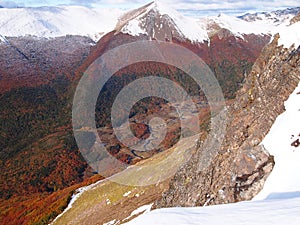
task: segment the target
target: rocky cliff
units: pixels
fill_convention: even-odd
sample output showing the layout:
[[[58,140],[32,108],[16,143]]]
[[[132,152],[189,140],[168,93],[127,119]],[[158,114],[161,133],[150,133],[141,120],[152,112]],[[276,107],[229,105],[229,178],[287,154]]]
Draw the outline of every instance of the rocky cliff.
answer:
[[[269,155],[268,153],[260,143],[271,127],[277,116],[284,111],[284,102],[293,91],[298,84],[300,79],[300,48],[292,46],[288,49],[278,45],[279,35],[276,35],[271,43],[263,49],[262,53],[253,67],[251,72],[247,77],[242,89],[238,91],[236,99],[231,103],[227,107],[229,117],[228,122],[227,131],[220,149],[217,155],[206,168],[199,170],[199,165],[204,164],[203,151],[207,151],[202,144],[190,161],[185,164],[176,174],[170,183],[170,189],[164,193],[161,199],[156,202],[156,207],[189,206],[198,206],[218,204],[248,200],[254,196],[262,189],[264,182],[272,170],[274,163],[273,156]]]

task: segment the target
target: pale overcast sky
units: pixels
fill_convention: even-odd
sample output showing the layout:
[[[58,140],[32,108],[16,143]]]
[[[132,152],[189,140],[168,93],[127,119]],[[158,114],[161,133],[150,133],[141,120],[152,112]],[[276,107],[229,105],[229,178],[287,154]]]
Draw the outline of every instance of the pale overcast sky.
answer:
[[[299,0],[253,0],[251,1],[237,0],[172,0],[157,0],[164,3],[172,5],[172,7],[187,14],[193,14],[197,15],[202,14],[215,14],[219,13],[240,14],[248,12],[269,11],[291,7],[299,7],[300,5]],[[53,6],[62,5],[81,5],[91,7],[120,8],[125,9],[132,9],[146,4],[152,1],[150,0],[82,0],[12,0],[14,1],[6,0],[0,0],[0,5],[7,7],[13,7],[17,6],[22,7]]]

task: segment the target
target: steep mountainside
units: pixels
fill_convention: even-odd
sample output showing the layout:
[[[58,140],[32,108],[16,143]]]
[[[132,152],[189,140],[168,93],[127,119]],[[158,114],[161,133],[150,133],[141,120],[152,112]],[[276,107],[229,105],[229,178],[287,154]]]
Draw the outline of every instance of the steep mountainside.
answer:
[[[293,46],[278,46],[278,42],[284,41],[277,34],[271,44],[263,49],[262,53],[256,62],[242,89],[237,94],[237,98],[232,105],[228,107],[229,116],[229,121],[225,138],[218,155],[214,159],[209,167],[202,170],[198,169],[201,164],[204,160],[201,155],[201,151],[205,151],[205,148],[201,147],[188,163],[180,169],[170,183],[170,188],[156,204],[156,207],[185,206],[198,206],[234,202],[242,200],[248,200],[255,196],[262,188],[265,180],[271,171],[274,164],[274,158],[265,150],[263,145],[259,145],[264,137],[268,132],[278,115],[283,112],[284,108],[283,103],[294,90],[299,83],[300,67],[299,43]],[[290,29],[290,34],[296,34]]]
[[[89,37],[73,36],[68,36],[55,38],[51,39],[31,37],[8,37],[6,38],[2,36],[5,41],[4,43],[0,43],[0,50],[2,54],[0,56],[0,94],[10,90],[22,87],[34,87],[49,83],[51,80],[56,79],[59,75],[69,80],[73,79],[74,75],[74,68],[81,64],[90,51],[91,46],[95,44]]]
[[[90,47],[94,42],[89,38],[77,36],[68,36],[52,39],[39,39],[30,37],[18,38],[5,38],[6,42],[0,45],[0,133],[0,163],[1,173],[0,178],[1,224],[28,224],[33,217],[32,223],[55,216],[54,211],[65,205],[70,192],[73,188],[60,192],[56,191],[80,182],[93,174],[85,173],[87,165],[80,155],[73,137],[71,123],[71,87],[76,69],[90,52]],[[50,209],[42,211],[38,208],[43,204],[43,198],[48,205]],[[47,197],[54,192],[55,197]],[[2,218],[7,219],[2,223]]]

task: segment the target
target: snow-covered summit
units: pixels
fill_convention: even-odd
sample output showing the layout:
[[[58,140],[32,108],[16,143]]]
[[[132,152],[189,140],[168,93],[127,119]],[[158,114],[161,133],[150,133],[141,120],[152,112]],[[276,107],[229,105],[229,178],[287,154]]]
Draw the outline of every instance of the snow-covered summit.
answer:
[[[127,13],[120,18],[118,23],[116,27],[116,30],[133,35],[137,35],[144,34],[152,38],[159,39],[172,39],[173,36],[179,39],[188,39],[195,42],[202,42],[209,39],[205,28],[194,19],[184,16],[170,6],[157,1],[155,1],[138,9],[133,10]]]
[[[118,18],[124,11],[117,9],[93,9],[81,6],[62,6],[60,7],[48,7],[26,8],[0,8],[0,34],[3,36],[7,36],[14,37],[30,35],[40,37],[55,37],[69,35],[77,35],[88,36],[97,41],[103,34],[112,30],[116,23]]]

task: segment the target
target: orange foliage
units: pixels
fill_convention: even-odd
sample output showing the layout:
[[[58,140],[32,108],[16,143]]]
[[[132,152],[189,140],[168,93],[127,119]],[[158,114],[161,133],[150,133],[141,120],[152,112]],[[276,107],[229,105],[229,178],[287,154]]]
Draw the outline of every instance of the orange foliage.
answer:
[[[64,189],[63,190],[59,190],[51,194],[47,193],[40,193],[28,196],[23,196],[13,197],[8,200],[2,202],[0,209],[0,217],[1,225],[12,225],[19,224],[17,225],[28,224],[48,224],[52,220],[66,208],[69,202],[74,191],[80,187],[88,185],[104,178],[99,175],[96,175],[83,182]]]

